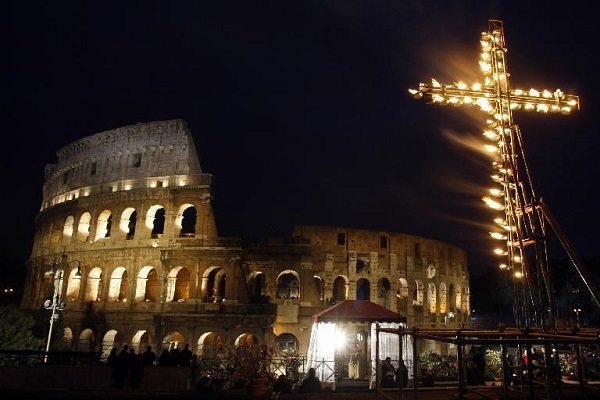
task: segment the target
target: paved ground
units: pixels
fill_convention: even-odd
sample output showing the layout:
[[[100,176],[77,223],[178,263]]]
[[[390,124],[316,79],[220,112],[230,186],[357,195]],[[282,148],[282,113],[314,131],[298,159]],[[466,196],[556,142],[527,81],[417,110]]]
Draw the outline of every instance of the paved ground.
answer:
[[[198,394],[188,391],[153,392],[129,390],[114,390],[87,392],[81,391],[59,391],[53,392],[28,390],[24,389],[16,391],[0,391],[1,400],[25,400],[29,398],[39,400],[89,400],[104,399],[127,400],[196,400],[200,399],[213,400],[248,400],[252,398],[242,392],[230,393],[223,393],[212,395]],[[288,394],[277,397],[270,395],[259,400],[391,400],[436,400],[459,399],[457,387],[436,387],[434,388],[421,388],[415,393],[412,388],[408,388],[401,392],[393,389],[381,392],[367,391],[342,392],[338,390],[323,392],[316,394]],[[523,393],[512,387],[508,397],[504,399],[501,387],[482,387],[470,388],[463,398],[468,400],[477,399],[485,400],[502,399],[509,400],[526,399],[530,400],[555,399],[569,400],[600,399],[600,390],[588,390],[582,393],[578,385],[565,385],[560,392],[555,392],[549,395],[545,389],[541,388],[536,389],[532,398],[527,392]]]

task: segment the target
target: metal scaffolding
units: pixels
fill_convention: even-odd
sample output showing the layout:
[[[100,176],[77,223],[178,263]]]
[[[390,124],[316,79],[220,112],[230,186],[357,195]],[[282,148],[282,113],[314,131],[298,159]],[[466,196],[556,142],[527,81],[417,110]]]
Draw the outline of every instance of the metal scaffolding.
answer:
[[[489,19],[489,30],[481,34],[481,56],[479,64],[483,73],[483,82],[468,85],[462,82],[446,85],[433,80],[431,84],[419,83],[419,88],[408,90],[415,98],[423,99],[430,104],[479,107],[486,115],[483,147],[491,158],[493,188],[482,199],[497,215],[490,236],[503,244],[493,251],[506,261],[499,265],[513,275],[515,325],[522,328],[532,326],[556,330],[557,309],[548,254],[548,236],[553,230],[596,303],[600,305],[600,292],[587,269],[571,245],[545,203],[536,193],[526,155],[520,129],[513,121],[513,112],[517,110],[567,114],[579,110],[579,96],[566,94],[561,90],[547,91],[512,89],[509,83],[503,22]]]

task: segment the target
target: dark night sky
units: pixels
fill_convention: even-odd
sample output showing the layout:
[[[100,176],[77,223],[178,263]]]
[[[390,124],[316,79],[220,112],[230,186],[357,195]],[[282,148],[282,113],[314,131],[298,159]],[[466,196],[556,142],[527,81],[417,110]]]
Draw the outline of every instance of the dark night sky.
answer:
[[[31,250],[34,218],[40,206],[44,164],[57,162],[56,151],[73,141],[98,132],[141,122],[178,118],[188,121],[197,145],[203,170],[216,176],[214,204],[220,236],[264,240],[268,237],[290,237],[293,224],[336,225],[410,233],[450,242],[469,251],[472,274],[497,263],[488,234],[492,214],[480,200],[492,174],[487,159],[450,138],[481,137],[483,115],[476,118],[461,109],[431,106],[411,98],[406,91],[434,77],[443,82],[479,80],[479,33],[488,29],[488,19],[503,20],[508,49],[507,60],[513,87],[561,90],[581,96],[581,112],[568,116],[517,114],[513,116],[523,133],[537,191],[545,200],[582,257],[597,256],[599,208],[594,204],[599,176],[598,102],[593,93],[598,93],[597,22],[591,9],[574,1],[553,7],[542,1],[536,6],[520,1],[385,1],[361,0],[327,1],[150,1],[104,2],[12,0],[4,13],[7,29],[2,69],[3,119],[4,221],[0,252],[24,261]]]

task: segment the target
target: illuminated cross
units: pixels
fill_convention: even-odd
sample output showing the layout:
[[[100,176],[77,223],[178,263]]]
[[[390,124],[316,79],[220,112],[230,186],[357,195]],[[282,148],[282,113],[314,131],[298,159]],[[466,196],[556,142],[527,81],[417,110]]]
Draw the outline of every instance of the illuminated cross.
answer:
[[[493,251],[497,254],[506,257],[506,262],[499,266],[512,272],[515,291],[515,315],[517,326],[555,326],[556,307],[548,262],[546,236],[546,221],[552,227],[597,302],[597,291],[592,286],[586,271],[545,204],[536,196],[525,154],[520,130],[513,122],[512,112],[519,110],[566,114],[579,109],[579,96],[565,94],[559,88],[553,92],[547,91],[511,89],[505,57],[506,49],[502,21],[489,20],[489,31],[481,34],[481,57],[479,63],[484,75],[483,83],[466,84],[462,82],[444,85],[433,79],[431,85],[421,83],[418,90],[412,89],[408,90],[415,98],[424,99],[430,104],[478,107],[488,115],[484,132],[485,142],[484,149],[491,155],[494,187],[482,200],[491,208],[501,213],[494,221],[494,227],[490,233],[492,238],[502,240],[503,246]]]

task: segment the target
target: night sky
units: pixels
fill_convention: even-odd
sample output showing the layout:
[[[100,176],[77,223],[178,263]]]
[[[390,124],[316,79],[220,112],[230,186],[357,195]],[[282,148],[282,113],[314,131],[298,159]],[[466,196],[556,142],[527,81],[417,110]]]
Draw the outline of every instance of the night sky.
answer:
[[[415,234],[452,243],[468,251],[472,275],[501,261],[493,253],[489,234],[492,214],[480,199],[490,185],[490,161],[463,143],[482,134],[484,115],[458,108],[433,106],[413,99],[406,90],[434,77],[444,83],[482,81],[479,70],[480,32],[488,30],[488,19],[503,20],[508,49],[507,62],[512,87],[560,90],[580,96],[581,112],[568,116],[514,113],[514,120],[522,130],[537,193],[545,200],[576,250],[584,257],[598,256],[596,226],[600,218],[599,207],[595,203],[599,170],[598,93],[597,21],[591,8],[575,1],[549,7],[547,2],[497,1],[380,1],[376,0],[312,1],[149,1],[103,2],[11,0],[5,8],[6,29],[2,64],[4,213],[0,252],[18,260],[27,260],[31,249],[34,219],[40,207],[45,163],[56,163],[56,151],[74,141],[99,132],[141,122],[179,118],[187,121],[196,141],[203,170],[216,178],[214,205],[220,236],[262,241],[270,237],[290,238],[294,224],[336,225]],[[563,258],[560,248],[551,250]]]

